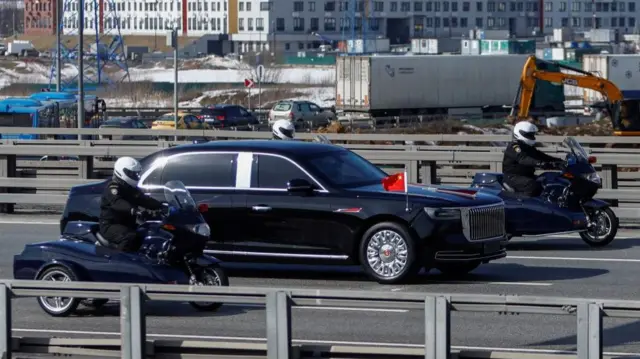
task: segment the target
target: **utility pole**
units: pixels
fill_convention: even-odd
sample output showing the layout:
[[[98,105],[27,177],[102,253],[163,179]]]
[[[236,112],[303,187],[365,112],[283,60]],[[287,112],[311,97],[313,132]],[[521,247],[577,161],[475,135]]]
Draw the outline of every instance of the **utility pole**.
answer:
[[[63,26],[62,25],[63,0],[56,0],[56,91],[58,92],[62,91],[61,86],[61,34]]]
[[[78,64],[78,112],[77,116],[78,122],[78,129],[82,129],[83,127],[85,116],[84,95],[84,65],[83,60],[84,50],[83,52],[84,44],[83,38],[84,34],[84,12],[85,0],[79,0],[78,4],[79,8],[78,15],[78,44],[77,48]],[[81,133],[78,133],[78,140],[82,139]]]

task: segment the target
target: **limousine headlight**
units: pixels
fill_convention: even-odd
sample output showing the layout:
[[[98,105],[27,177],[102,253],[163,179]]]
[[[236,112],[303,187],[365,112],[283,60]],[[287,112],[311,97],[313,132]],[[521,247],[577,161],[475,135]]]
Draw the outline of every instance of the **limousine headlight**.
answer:
[[[425,207],[424,209],[427,214],[430,217],[434,219],[441,219],[448,220],[457,219],[461,218],[460,209],[444,208],[433,208]]]
[[[190,226],[188,226],[188,229],[192,232],[196,234],[201,236],[208,237],[210,236],[210,227],[205,223],[201,224],[198,224]]]

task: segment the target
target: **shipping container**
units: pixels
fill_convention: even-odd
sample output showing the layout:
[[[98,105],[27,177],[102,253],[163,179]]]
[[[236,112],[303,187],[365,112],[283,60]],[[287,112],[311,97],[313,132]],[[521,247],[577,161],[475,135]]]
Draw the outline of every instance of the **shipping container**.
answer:
[[[551,60],[556,61],[560,61],[565,60],[565,49],[563,48],[552,48],[552,56]]]
[[[534,40],[480,40],[481,54],[486,55],[491,55],[500,54],[504,55],[509,54],[534,54],[535,52],[536,45]]]
[[[573,32],[571,28],[555,28],[553,31],[553,41],[556,42],[563,42],[572,40],[573,34]]]
[[[411,44],[411,52],[414,54],[432,54],[430,55],[445,53],[460,52],[460,41],[453,39],[443,39],[413,38]]]
[[[640,55],[636,54],[618,54],[614,55],[608,54],[587,54],[583,56],[583,69],[597,76],[605,78],[614,83],[623,93],[628,98],[640,98]],[[604,98],[598,92],[591,90],[585,90],[585,96],[584,100],[588,102],[600,101]]]
[[[460,50],[462,55],[479,55],[480,53],[480,40],[470,40],[464,39],[460,41],[461,43],[461,50]]]
[[[593,29],[588,32],[590,40],[590,41],[595,42],[616,42],[617,38],[615,30],[611,29]]]
[[[366,42],[362,39],[351,40],[347,40],[347,51],[351,53],[382,53],[390,51],[390,43],[388,38],[379,38],[375,39],[367,39]]]
[[[337,59],[336,107],[343,110],[392,113],[396,111],[417,111],[427,109],[473,108],[488,106],[510,105],[516,95],[523,66],[528,56],[523,55],[497,55],[493,56],[471,55],[437,55],[433,56],[342,56]]]

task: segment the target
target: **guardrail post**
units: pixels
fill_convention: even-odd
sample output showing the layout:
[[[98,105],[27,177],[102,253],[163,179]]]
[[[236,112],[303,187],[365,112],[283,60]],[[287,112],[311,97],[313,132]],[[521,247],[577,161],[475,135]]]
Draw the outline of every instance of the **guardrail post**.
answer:
[[[602,314],[602,309],[600,305],[596,303],[585,303],[578,304],[577,313],[577,359],[598,359],[602,358],[603,352],[603,348],[602,339],[603,335]]]
[[[267,327],[267,359],[289,359],[291,351],[291,305],[288,293],[281,291],[267,293],[266,313]]]
[[[127,286],[121,289],[121,302],[120,306],[121,324],[121,359],[137,359],[146,357],[146,326],[144,308],[145,299],[144,294],[140,287],[136,286]]]
[[[603,164],[601,168],[602,188],[605,189],[618,189],[618,170],[617,165],[613,164]],[[619,203],[618,199],[612,199],[608,201],[612,204],[610,205],[617,207]]]
[[[10,288],[8,288],[6,284],[0,284],[0,316],[2,323],[2,330],[0,333],[0,358],[7,359],[11,359],[12,355],[12,318],[11,299],[12,297]]]
[[[446,359],[450,358],[450,303],[447,298],[440,296],[437,297],[429,296],[425,298],[425,359]]]
[[[421,181],[422,184],[437,184],[437,165],[435,161],[420,161]]]
[[[5,177],[9,178],[16,177],[17,171],[16,155],[4,155],[0,157],[0,177]],[[14,209],[14,204],[8,203],[4,204],[0,204],[0,213],[13,213]],[[0,188],[0,193],[11,193],[13,189],[7,188]]]

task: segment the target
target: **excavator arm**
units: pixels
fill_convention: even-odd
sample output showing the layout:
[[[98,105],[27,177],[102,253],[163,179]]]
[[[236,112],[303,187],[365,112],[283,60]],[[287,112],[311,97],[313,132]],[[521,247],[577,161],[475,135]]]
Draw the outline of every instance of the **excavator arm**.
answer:
[[[519,96],[519,103],[514,106],[512,112],[512,117],[517,108],[517,120],[528,118],[537,79],[538,80],[574,86],[594,90],[604,95],[609,105],[607,108],[611,117],[616,135],[620,135],[620,127],[628,127],[628,124],[620,124],[620,111],[624,98],[622,93],[618,87],[609,80],[595,76],[587,72],[561,65],[560,66],[582,74],[569,74],[558,72],[539,70],[537,66],[537,60],[535,56],[532,56],[527,59],[521,75],[519,94],[516,98],[516,103]]]

